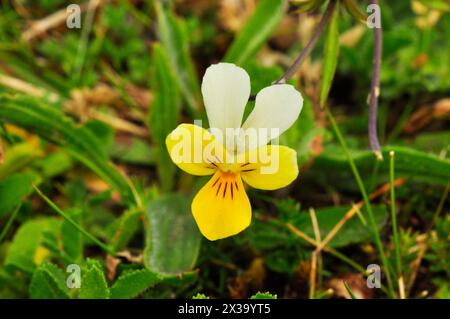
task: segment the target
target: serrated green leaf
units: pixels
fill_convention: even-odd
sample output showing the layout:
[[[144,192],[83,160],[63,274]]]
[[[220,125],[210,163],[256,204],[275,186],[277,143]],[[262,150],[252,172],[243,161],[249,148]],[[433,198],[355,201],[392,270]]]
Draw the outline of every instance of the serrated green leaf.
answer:
[[[227,52],[224,58],[225,61],[240,65],[244,65],[261,47],[267,40],[278,24],[287,8],[287,0],[262,0],[259,3],[253,14],[246,23],[243,28],[236,37]]]
[[[9,176],[2,180],[0,180],[0,218],[6,215],[11,213],[21,202],[23,198],[32,192],[32,183],[36,181],[36,176],[32,174],[24,173],[26,174],[16,174]]]
[[[93,260],[88,260],[87,262],[86,269],[82,273],[80,289],[79,296],[80,299],[105,299],[109,298],[110,292],[101,266],[99,261]]]
[[[165,140],[168,134],[175,128],[179,121],[180,117],[180,100],[176,84],[176,76],[170,72],[170,62],[165,49],[156,43],[153,47],[153,67],[154,65],[152,80],[154,93],[154,100],[151,108],[150,129],[158,151],[156,154],[158,173],[162,186],[163,190],[168,191],[172,189],[174,184],[174,175],[176,171],[176,167],[171,161],[165,145]]]
[[[29,221],[25,223],[19,228],[14,237],[5,260],[5,265],[31,274],[35,268],[50,257],[47,249],[42,246],[45,232],[50,232],[56,235],[59,231],[62,221],[55,218],[42,218]]]
[[[126,201],[133,201],[133,195],[130,187],[126,180],[110,162],[105,149],[90,130],[83,127],[77,127],[70,118],[64,115],[58,108],[46,104],[42,101],[25,96],[19,95],[13,97],[2,95],[0,98],[0,120],[22,127],[28,131],[33,132],[50,141],[64,147],[67,152],[91,169],[114,188],[118,190]]]
[[[268,292],[263,292],[265,293],[259,292],[249,298],[252,299],[277,299],[277,295],[276,294],[272,294]]]
[[[118,278],[114,284],[111,289],[111,298],[116,299],[134,298],[138,296],[143,292],[161,281],[161,277],[154,273],[146,269],[141,269],[139,270],[132,270],[125,273]]]
[[[197,293],[197,295],[193,296],[192,299],[210,299],[209,297],[204,294],[200,293]]]
[[[184,21],[176,18],[169,6],[162,4],[164,1],[158,0],[154,2],[157,18],[158,33],[162,44],[167,51],[170,62],[170,66],[176,76],[178,87],[186,102],[192,111],[198,111],[200,107],[199,100],[200,87],[193,63],[189,52],[188,37],[185,28]]]
[[[64,272],[60,269],[54,265],[50,263],[44,263],[38,268],[34,271],[31,282],[29,288],[30,297],[33,299],[68,299],[69,295],[68,290],[66,284]]]
[[[339,30],[338,21],[339,7],[339,3],[337,0],[336,5],[328,26],[325,40],[324,53],[322,72],[322,76],[320,88],[320,103],[321,107],[324,107],[328,97],[335,73],[338,59],[339,51]]]
[[[198,229],[190,212],[190,201],[183,194],[168,194],[157,199],[151,202],[148,207],[146,216],[147,220],[146,225],[146,244],[144,262],[147,268],[154,272],[165,274],[174,274],[186,272],[193,268],[197,259],[200,246],[200,238]]]

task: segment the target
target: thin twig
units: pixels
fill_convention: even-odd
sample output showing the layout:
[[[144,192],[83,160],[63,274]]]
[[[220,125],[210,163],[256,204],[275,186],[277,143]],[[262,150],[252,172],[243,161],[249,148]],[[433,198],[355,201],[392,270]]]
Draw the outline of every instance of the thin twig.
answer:
[[[320,276],[322,264],[322,260],[320,252],[315,250],[312,254],[311,264],[310,279],[310,285],[309,298],[314,300],[315,296],[316,281],[317,273],[318,268]],[[320,230],[317,218],[314,209],[310,208],[309,212],[310,214],[311,220],[313,227],[316,242],[321,244],[321,239]],[[320,279],[319,284],[320,286]]]
[[[382,32],[381,25],[378,27],[374,27],[374,40],[373,63],[373,67],[371,85],[369,100],[368,130],[368,134],[369,142],[370,147],[375,154],[378,160],[382,160],[382,154],[380,150],[380,145],[377,132],[377,122],[378,104],[378,100],[380,93],[380,74],[382,54]],[[378,0],[371,0],[372,4],[378,5]]]
[[[328,24],[330,20],[336,6],[336,0],[330,0],[330,2],[318,25],[306,46],[300,53],[293,63],[286,71],[274,84],[283,84],[288,80],[296,73],[306,57],[308,57],[312,51],[325,28]]]
[[[316,249],[317,252],[323,249],[334,237],[347,221],[353,217],[364,205],[364,200],[352,205],[352,207],[342,218],[333,228],[327,235],[325,238]],[[389,191],[390,184],[386,183],[371,194],[370,193],[369,200],[371,201],[385,193]],[[397,187],[404,184],[405,180],[403,177],[393,181],[393,187]]]
[[[346,263],[364,276],[368,276],[369,274],[366,269],[365,269],[354,261],[338,251],[332,248],[325,246],[323,249],[323,251],[328,253]],[[316,247],[320,244],[291,224],[287,222],[286,227],[290,230],[296,235],[310,244]],[[388,292],[384,286],[381,286],[381,290],[387,294]]]
[[[67,21],[67,19],[71,13],[65,8],[62,9],[47,16],[37,21],[33,21],[30,26],[26,31],[22,33],[21,38],[25,41],[30,41],[43,34],[51,29],[55,28]],[[92,10],[96,9],[97,6],[101,4],[101,2],[97,2],[94,6],[88,8],[88,4],[80,4],[80,12],[86,11],[87,9]]]
[[[356,270],[362,273],[366,273],[366,270],[362,267],[349,258],[332,248],[325,246],[322,251],[329,253],[339,259],[347,263],[348,264]],[[295,235],[299,237],[313,246],[317,247],[320,244],[293,225],[287,222],[286,226],[288,229],[292,231]]]
[[[317,263],[318,255],[314,250],[311,257],[310,282],[309,297],[309,299],[314,299],[316,283]]]

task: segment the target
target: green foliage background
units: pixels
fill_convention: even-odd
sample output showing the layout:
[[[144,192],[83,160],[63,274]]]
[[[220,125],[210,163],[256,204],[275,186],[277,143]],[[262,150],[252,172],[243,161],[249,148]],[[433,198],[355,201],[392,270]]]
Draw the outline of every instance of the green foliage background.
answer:
[[[367,144],[367,99],[372,71],[373,35],[364,25],[366,1],[342,0],[308,61],[290,82],[303,93],[306,102],[298,122],[283,135],[280,142],[297,150],[301,171],[299,179],[287,188],[276,192],[248,191],[254,209],[251,227],[237,236],[212,243],[202,238],[190,213],[190,200],[206,180],[185,175],[172,164],[164,145],[165,136],[180,123],[206,118],[200,92],[201,75],[210,64],[225,60],[244,67],[251,76],[253,94],[278,79],[305,45],[302,21],[320,18],[328,1],[255,0],[255,8],[234,11],[228,1],[104,1],[90,13],[82,12],[82,29],[67,29],[63,22],[27,38],[51,13],[62,12],[74,1],[15,1],[2,1],[0,7],[0,298],[277,298],[320,298],[343,297],[333,279],[363,298],[397,297],[399,273],[396,269],[395,249],[399,247],[407,296],[449,298],[449,233],[450,130],[448,126],[450,82],[450,9],[447,1],[381,1],[383,32],[383,57],[378,125],[384,161],[377,161]],[[312,292],[309,278],[313,246],[295,233],[295,228],[312,239],[316,237],[309,210],[314,208],[322,240],[362,197],[347,158],[322,108],[329,105],[369,194],[389,182],[389,152],[395,151],[395,178],[402,178],[395,197],[399,227],[400,248],[392,238],[391,201],[387,190],[372,201],[373,216],[395,281],[393,290],[366,291],[362,275],[367,265],[382,262],[375,249],[365,207],[343,225],[322,253],[317,274],[317,285]],[[66,266],[77,263],[81,269],[81,287],[68,289]],[[229,27],[231,17],[242,21],[238,27]]]

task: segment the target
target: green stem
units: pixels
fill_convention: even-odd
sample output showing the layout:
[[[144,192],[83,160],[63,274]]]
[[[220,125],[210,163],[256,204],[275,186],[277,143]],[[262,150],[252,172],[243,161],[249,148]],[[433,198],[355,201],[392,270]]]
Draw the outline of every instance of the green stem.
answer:
[[[354,162],[349,150],[341,133],[335,121],[335,120],[328,107],[326,107],[326,112],[331,124],[340,144],[344,151],[348,159],[350,166],[359,188],[363,198],[368,215],[369,222],[374,236],[374,241],[377,248],[379,252],[381,260],[385,269],[389,292],[392,297],[394,296],[394,292],[392,280],[390,272],[389,264],[385,254],[381,240],[381,238],[368,196],[360,175],[358,170]]]
[[[402,269],[400,249],[400,242],[398,232],[397,220],[396,215],[396,199],[395,195],[394,174],[394,156],[395,154],[392,150],[390,153],[390,189],[391,211],[392,227],[393,233],[393,237],[395,246],[396,266],[397,273],[397,277],[402,277]]]
[[[18,213],[20,209],[22,204],[20,203],[13,212],[11,216],[7,222],[5,226],[0,235],[0,244],[4,238],[7,234],[12,224]]]
[[[87,47],[88,47],[89,37],[93,24],[95,16],[96,7],[94,5],[94,1],[90,0],[88,3],[86,17],[85,21],[83,22],[86,26],[83,28],[77,53],[76,58],[74,62],[73,73],[73,77],[75,81],[75,85],[79,85],[79,84],[83,70],[83,66],[85,62]]]
[[[73,220],[45,195],[39,190],[39,188],[34,185],[33,186],[39,196],[54,210],[59,214],[74,227],[88,238],[92,240],[95,244],[101,248],[110,255],[115,256],[116,252],[109,246],[105,244],[98,239],[80,226],[80,225],[73,221]]]
[[[348,285],[346,281],[343,281],[345,287],[351,298],[352,299],[358,299],[355,295],[351,289]]]

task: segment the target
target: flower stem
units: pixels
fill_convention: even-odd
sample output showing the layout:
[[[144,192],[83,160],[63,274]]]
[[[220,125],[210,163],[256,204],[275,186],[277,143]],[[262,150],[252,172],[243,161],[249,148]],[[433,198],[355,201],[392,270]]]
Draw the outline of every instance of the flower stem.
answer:
[[[373,63],[373,67],[371,85],[369,99],[368,130],[368,134],[369,142],[370,147],[375,154],[378,160],[382,160],[382,154],[380,150],[380,145],[377,132],[378,99],[380,94],[380,76],[382,53],[382,31],[381,27],[374,27],[374,40]],[[372,4],[378,5],[378,0],[371,0]]]
[[[397,278],[399,285],[399,296],[403,299],[405,298],[405,294],[404,290],[402,269],[400,249],[400,242],[398,232],[397,220],[396,215],[396,203],[394,179],[395,166],[394,165],[395,160],[394,159],[395,155],[394,151],[389,152],[390,158],[390,190],[391,210],[391,214],[393,235],[395,250],[396,264]]]
[[[281,84],[286,83],[286,81],[290,79],[297,71],[305,59],[305,58],[309,56],[316,44],[320,36],[323,32],[326,26],[329,22],[335,9],[336,5],[336,0],[330,0],[329,4],[318,25],[306,46],[300,53],[294,62],[278,80],[273,84]]]
[[[348,159],[350,166],[359,188],[363,198],[369,219],[369,223],[372,229],[375,244],[377,248],[380,255],[381,260],[385,269],[386,276],[388,285],[388,289],[391,296],[394,296],[394,292],[390,270],[388,261],[385,254],[381,240],[381,237],[377,225],[367,193],[358,170],[354,162],[349,150],[341,133],[337,125],[333,116],[328,107],[325,108],[325,109],[330,122],[341,146]]]
[[[98,246],[104,250],[104,251],[113,256],[116,256],[116,252],[109,246],[105,244],[98,239],[87,231],[74,221],[54,203],[45,195],[41,192],[39,188],[34,185],[33,186],[38,195],[54,210],[59,214],[68,222],[80,232],[90,239]]]

